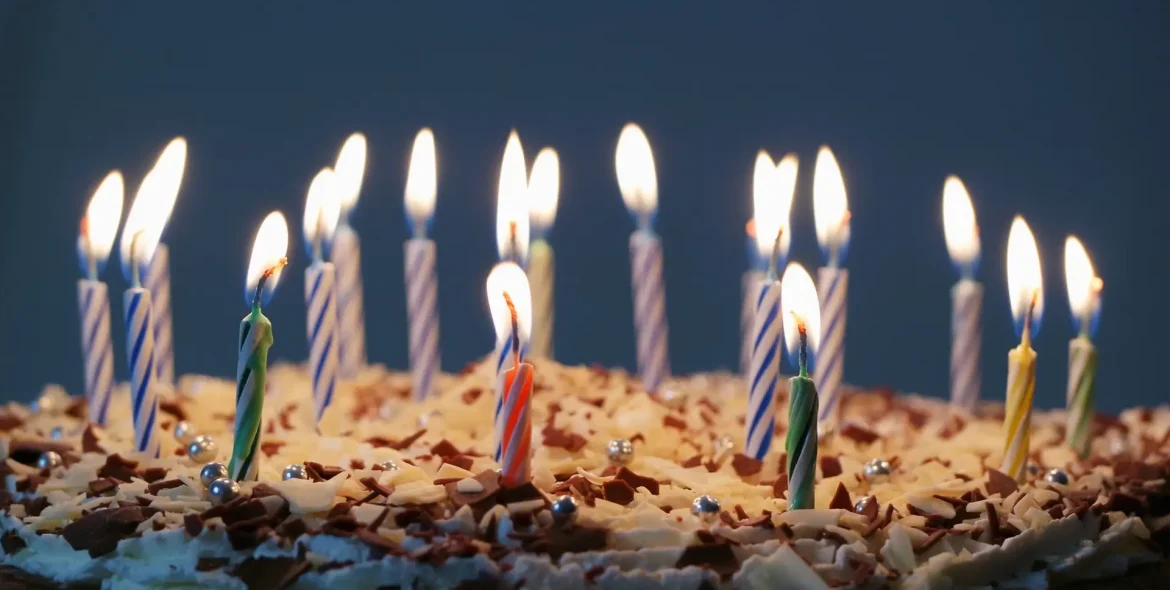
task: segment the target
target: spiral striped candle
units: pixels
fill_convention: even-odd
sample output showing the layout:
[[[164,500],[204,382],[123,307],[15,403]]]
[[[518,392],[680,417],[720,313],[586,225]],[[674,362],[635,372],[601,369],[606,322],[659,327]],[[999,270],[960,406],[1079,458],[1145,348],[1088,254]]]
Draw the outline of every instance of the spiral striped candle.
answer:
[[[554,311],[553,299],[554,255],[551,246],[544,239],[538,239],[531,242],[527,271],[532,295],[533,311],[533,322],[530,349],[532,354],[539,358],[553,358],[553,333]]]
[[[494,422],[496,436],[494,440],[494,458],[498,461],[502,461],[504,441],[502,437],[505,427],[505,415],[506,396],[508,390],[507,375],[517,363],[523,363],[528,354],[529,344],[521,340],[517,355],[514,351],[512,342],[515,337],[514,333],[509,333],[498,341],[492,357],[496,364]]]
[[[338,227],[332,244],[331,259],[336,268],[337,302],[339,313],[339,346],[338,351],[340,377],[350,379],[355,378],[367,361],[365,331],[365,326],[360,244],[357,233],[346,223]]]
[[[152,296],[146,288],[133,287],[125,291],[123,301],[127,342],[131,392],[132,418],[134,433],[134,451],[158,458],[161,449],[156,424],[158,401],[154,383],[156,372],[154,365],[154,341],[152,317]]]
[[[746,376],[750,374],[752,353],[754,341],[754,326],[756,310],[757,296],[759,292],[759,287],[765,277],[764,272],[750,270],[744,273],[742,281],[743,296],[741,311],[741,333],[742,337],[741,356],[741,373]]]
[[[640,229],[631,236],[630,243],[638,369],[646,391],[657,392],[662,383],[670,374],[668,347],[668,333],[663,275],[663,259],[661,243],[657,236],[647,229]]]
[[[1087,458],[1091,445],[1091,426],[1093,417],[1095,377],[1097,364],[1097,351],[1088,337],[1082,335],[1070,341],[1069,372],[1067,391],[1067,409],[1068,413],[1066,435],[1069,445],[1080,458]]]
[[[980,358],[981,354],[981,316],[983,293],[982,285],[971,279],[963,278],[952,288],[952,343],[950,368],[951,384],[951,402],[953,406],[968,412],[974,412],[980,396],[981,386]]]
[[[326,410],[332,403],[338,379],[338,358],[337,343],[338,319],[335,298],[336,271],[332,263],[316,262],[306,269],[305,277],[307,316],[307,332],[309,343],[309,364],[311,375],[314,405],[314,418],[318,424]]]
[[[143,285],[150,291],[152,301],[153,319],[153,333],[155,345],[154,360],[158,382],[163,385],[173,387],[175,382],[173,324],[171,305],[171,285],[169,267],[169,250],[165,244],[159,243],[148,267]]]
[[[846,299],[848,280],[848,272],[840,267],[830,266],[819,269],[817,290],[820,296],[822,332],[815,371],[820,393],[826,402],[820,407],[818,418],[821,432],[829,432],[834,429],[839,418],[838,404],[842,391],[844,359],[844,343],[846,327]]]
[[[107,426],[107,414],[114,383],[114,364],[111,334],[110,305],[107,285],[97,280],[81,279],[78,283],[79,306],[82,326],[81,341],[85,375],[85,390],[89,422],[103,427]]]
[[[756,290],[753,330],[753,349],[751,361],[749,397],[746,417],[748,425],[745,448],[745,455],[762,461],[769,452],[773,437],[775,421],[775,411],[774,396],[779,375],[781,323],[779,313],[780,283],[773,277],[760,283]]]
[[[507,372],[504,385],[506,389],[504,418],[502,435],[503,445],[501,467],[502,483],[507,486],[516,486],[530,481],[531,439],[531,427],[530,404],[533,379],[533,365],[526,363],[519,363]]]
[[[234,440],[232,457],[229,464],[230,477],[237,481],[256,481],[258,472],[258,453],[260,441],[268,351],[273,342],[271,322],[263,315],[257,302],[249,315],[242,320],[240,328],[237,376],[236,411],[234,425]]]
[[[440,368],[439,321],[437,302],[436,247],[434,240],[422,238],[413,238],[405,242],[405,279],[409,328],[409,350],[414,398],[420,401],[431,395],[434,386],[433,381]]]
[[[1025,322],[1021,344],[1009,352],[1007,387],[1004,428],[1005,437],[1004,456],[1000,471],[1021,482],[1024,480],[1030,443],[1030,425],[1035,379],[1036,353],[1031,347],[1030,320]]]
[[[814,488],[818,446],[817,427],[818,406],[819,402],[817,389],[813,380],[808,377],[807,368],[807,346],[805,328],[800,324],[799,367],[799,374],[789,379],[789,417],[786,441],[787,463],[787,473],[789,478],[788,497],[788,510],[813,509],[815,502]]]

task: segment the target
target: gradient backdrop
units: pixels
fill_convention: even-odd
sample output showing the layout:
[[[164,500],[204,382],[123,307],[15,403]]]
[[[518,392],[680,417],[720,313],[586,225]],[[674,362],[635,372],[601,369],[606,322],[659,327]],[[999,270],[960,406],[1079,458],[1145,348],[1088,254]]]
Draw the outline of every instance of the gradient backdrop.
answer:
[[[563,169],[561,207],[551,239],[558,257],[556,350],[561,360],[631,366],[634,358],[627,238],[633,224],[620,203],[612,155],[621,124],[637,120],[651,138],[658,166],[672,360],[676,373],[737,366],[740,283],[753,158],[758,149],[801,156],[791,260],[819,265],[812,220],[811,169],[817,146],[831,144],[843,167],[853,214],[846,376],[851,382],[947,395],[951,269],[942,237],[940,195],[944,176],[958,173],[971,191],[982,229],[985,301],[984,397],[1002,397],[1007,349],[1014,345],[1002,261],[1011,216],[1024,213],[1040,241],[1048,309],[1039,338],[1038,405],[1063,404],[1070,321],[1061,261],[1064,235],[1075,232],[1086,243],[1105,282],[1098,397],[1104,410],[1164,402],[1167,265],[1165,184],[1170,78],[1166,7],[1156,2],[957,5],[935,2],[802,8],[777,2],[729,6],[690,2],[585,5],[470,3],[221,3],[199,10],[149,2],[102,3],[11,1],[0,4],[0,357],[0,395],[28,400],[48,381],[79,391],[81,383],[74,246],[78,221],[95,184],[113,167],[125,172],[131,192],[168,138],[185,134],[190,146],[186,180],[164,240],[171,244],[178,370],[231,376],[238,322],[246,311],[241,286],[254,232],[266,212],[279,207],[294,223],[292,266],[267,313],[275,325],[274,359],[306,357],[299,221],[308,182],[353,129],[368,134],[371,159],[355,224],[362,237],[371,359],[400,369],[407,364],[401,245],[407,234],[401,204],[408,149],[418,127],[434,127],[441,173],[434,236],[438,240],[443,368],[454,371],[492,346],[482,282],[495,259],[493,219],[498,166],[508,129],[518,128],[530,159],[546,144],[559,150]],[[120,308],[113,311],[119,379],[126,376]],[[117,307],[125,283],[113,264],[105,272]]]

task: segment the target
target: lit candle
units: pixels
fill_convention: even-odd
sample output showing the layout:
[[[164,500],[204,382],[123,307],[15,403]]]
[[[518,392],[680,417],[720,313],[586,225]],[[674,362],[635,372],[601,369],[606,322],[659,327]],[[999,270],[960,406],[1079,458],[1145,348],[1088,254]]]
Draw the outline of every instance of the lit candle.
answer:
[[[413,237],[405,242],[405,262],[404,266],[409,330],[409,351],[414,399],[423,400],[431,394],[434,378],[440,367],[439,320],[437,301],[436,243],[427,237],[427,228],[433,217],[437,188],[437,174],[434,138],[430,128],[423,128],[416,136],[412,149],[405,190],[405,206],[407,217],[413,228]]]
[[[497,246],[500,262],[512,261],[524,268],[527,264],[530,229],[528,207],[528,175],[523,150],[518,134],[513,130],[509,135],[502,160],[498,187],[496,227]]]
[[[786,155],[775,167],[766,151],[761,150],[757,156],[753,178],[753,219],[748,225],[750,242],[749,247],[749,267],[743,276],[743,299],[741,311],[741,331],[742,335],[741,362],[743,375],[752,374],[750,366],[755,337],[754,326],[759,288],[767,273],[769,261],[773,259],[774,241],[767,236],[779,234],[781,242],[772,267],[776,273],[785,264],[791,241],[789,214],[794,194],[798,161],[794,154]],[[766,211],[769,220],[761,221],[761,211]],[[779,220],[779,225],[775,227],[775,220]],[[780,331],[780,323],[775,328]]]
[[[796,357],[798,362],[798,374],[789,380],[789,416],[786,442],[788,485],[788,506],[789,510],[814,508],[814,489],[818,440],[817,421],[819,400],[815,382],[809,377],[808,366],[820,343],[821,318],[816,289],[811,278],[801,265],[791,262],[784,272],[781,283],[782,313],[793,320],[784,324],[785,340],[790,357]]]
[[[251,311],[242,321],[240,326],[237,371],[237,386],[233,452],[229,465],[229,474],[235,481],[253,481],[257,479],[268,351],[273,342],[272,324],[262,313],[261,306],[271,298],[283,267],[287,262],[288,232],[286,220],[281,212],[272,212],[263,221],[256,235],[245,282],[245,302],[251,306]]]
[[[158,397],[154,359],[155,350],[152,293],[143,286],[143,274],[152,259],[174,202],[176,177],[182,175],[182,166],[174,164],[175,160],[167,159],[157,165],[144,179],[137,192],[126,221],[119,246],[123,272],[132,287],[125,291],[123,300],[128,360],[130,374],[132,419],[134,431],[134,451],[153,457],[159,456],[160,446],[157,430]]]
[[[158,383],[172,388],[175,381],[174,345],[168,246],[160,241],[150,261],[143,281],[152,298],[155,348],[154,361]],[[178,137],[171,140],[160,155],[148,176],[156,174],[166,182],[157,187],[167,204],[163,225],[164,229],[172,211],[181,185],[186,160],[187,146],[184,138]]]
[[[530,404],[534,370],[532,364],[519,362],[519,345],[518,312],[509,292],[505,290],[501,295],[506,305],[509,319],[511,323],[513,367],[505,374],[503,382],[505,394],[501,437],[502,443],[501,475],[504,486],[517,486],[530,481],[531,439],[531,427]]]
[[[637,229],[630,237],[632,282],[638,370],[646,391],[655,393],[670,374],[663,268],[663,258],[661,242],[653,230],[653,219],[657,211],[657,182],[652,152],[644,132],[635,124],[629,123],[621,131],[615,153],[615,168],[622,197],[630,213],[635,217]]]
[[[340,199],[341,209],[340,221],[332,242],[330,258],[336,269],[337,301],[339,316],[338,344],[339,372],[342,378],[354,379],[366,363],[365,327],[360,242],[357,234],[350,224],[351,213],[359,200],[367,157],[367,144],[365,136],[360,133],[354,133],[347,138],[340,150],[334,168],[337,190]]]
[[[844,359],[848,273],[840,264],[846,253],[850,238],[850,216],[844,183],[838,164],[829,147],[822,147],[818,153],[814,173],[813,199],[817,239],[827,258],[827,265],[818,270],[818,285],[824,329],[818,351],[819,361],[816,365],[816,380],[825,399],[819,413],[820,431],[824,433],[832,431],[839,419],[838,402],[842,392]]]
[[[1082,458],[1087,458],[1091,445],[1090,434],[1093,415],[1093,399],[1097,361],[1097,353],[1091,339],[1096,330],[1101,307],[1102,280],[1096,276],[1091,260],[1082,243],[1075,236],[1066,238],[1064,263],[1068,296],[1075,329],[1079,335],[1070,341],[1069,372],[1067,387],[1067,406],[1068,416],[1066,439],[1073,450]]]
[[[489,308],[497,337],[493,357],[496,363],[493,457],[498,461],[503,461],[504,434],[507,428],[506,418],[507,414],[506,401],[509,384],[507,378],[508,373],[525,360],[528,351],[532,319],[531,293],[526,275],[518,265],[512,262],[503,262],[496,265],[489,274],[486,285]],[[507,291],[513,306],[506,305],[503,295]],[[518,314],[514,322],[509,307],[516,307]]]
[[[551,148],[544,148],[538,154],[534,162],[528,184],[528,202],[532,239],[527,270],[532,292],[534,322],[532,327],[531,354],[541,358],[553,358],[554,290],[554,253],[546,239],[554,221],[558,204],[559,182],[559,163],[556,151]]]
[[[306,201],[303,228],[306,245],[313,262],[306,268],[305,279],[307,314],[307,332],[309,344],[309,364],[312,380],[315,421],[319,424],[327,408],[331,405],[338,378],[338,320],[335,297],[336,270],[333,264],[325,261],[324,252],[337,226],[341,208],[338,196],[334,172],[326,167],[316,175],[310,185]]]
[[[1038,332],[1043,310],[1043,288],[1039,254],[1031,231],[1022,217],[1018,216],[1013,220],[1009,235],[1007,249],[1007,278],[1010,303],[1016,329],[1021,338],[1021,344],[1009,352],[1004,432],[1004,456],[1000,471],[1022,482],[1026,471],[1030,437],[1030,422],[1035,379],[1036,352],[1032,349],[1031,339]]]
[[[960,280],[952,287],[952,342],[950,368],[952,406],[967,412],[973,412],[980,397],[981,383],[980,365],[981,347],[981,315],[983,286],[973,278],[979,264],[981,244],[974,211],[968,193],[960,179],[952,175],[945,180],[943,194],[943,226],[948,253],[960,276]]]
[[[108,287],[98,279],[106,264],[113,245],[122,213],[124,196],[123,178],[117,170],[106,176],[93,195],[82,222],[78,242],[78,252],[84,277],[78,281],[78,290],[81,324],[81,340],[85,377],[85,391],[89,421],[103,427],[107,425],[107,411],[113,388],[114,372]]]

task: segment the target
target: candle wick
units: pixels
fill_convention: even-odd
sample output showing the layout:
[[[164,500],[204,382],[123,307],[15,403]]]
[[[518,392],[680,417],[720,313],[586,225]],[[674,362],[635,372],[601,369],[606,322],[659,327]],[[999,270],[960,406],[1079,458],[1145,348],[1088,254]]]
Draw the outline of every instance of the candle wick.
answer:
[[[509,311],[512,331],[511,340],[512,351],[513,353],[514,368],[518,369],[520,354],[519,349],[518,315],[513,301],[509,293],[505,291],[503,294],[507,307]]]
[[[266,284],[270,277],[283,268],[288,262],[287,257],[281,257],[275,265],[266,269],[259,278],[256,287],[253,300],[253,310],[259,311],[263,292]]]
[[[769,260],[769,264],[767,274],[767,279],[770,283],[777,279],[777,268],[779,260],[779,254],[781,246],[781,241],[784,231],[783,227],[778,229],[776,237],[773,244],[773,248]]]
[[[427,223],[426,219],[421,216],[413,216],[413,230],[414,238],[419,240],[426,239]]]
[[[87,266],[86,271],[88,280],[97,280],[97,261],[92,250],[92,245],[88,231],[88,218],[83,217],[80,223],[80,235]]]
[[[142,261],[138,249],[139,239],[144,235],[144,230],[138,230],[132,235],[130,247],[131,286],[138,289],[141,285],[141,268]]]
[[[1029,304],[1026,311],[1022,336],[1022,343],[1030,346],[1032,326],[1034,318],[1034,310],[1038,300],[1039,290],[1033,290]]]
[[[803,319],[795,312],[790,312],[795,321],[799,336],[798,361],[799,375],[802,377],[807,377],[807,328]]]
[[[319,209],[317,213],[315,225],[316,230],[312,240],[312,246],[314,261],[319,262],[323,261],[323,243],[325,231],[325,224],[323,216],[323,212]]]
[[[518,262],[520,258],[519,255],[517,222],[514,220],[509,222],[509,246],[510,250],[509,254],[511,258]]]

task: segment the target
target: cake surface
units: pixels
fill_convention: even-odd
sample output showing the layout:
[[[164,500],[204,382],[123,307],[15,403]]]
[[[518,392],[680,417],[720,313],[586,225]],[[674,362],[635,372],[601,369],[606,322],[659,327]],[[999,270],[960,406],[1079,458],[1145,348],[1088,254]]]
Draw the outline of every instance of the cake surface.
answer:
[[[875,391],[850,392],[843,402],[843,425],[820,440],[815,509],[787,511],[782,435],[762,463],[741,454],[746,394],[741,379],[721,373],[673,379],[661,395],[651,396],[623,372],[537,360],[532,406],[534,451],[531,485],[501,487],[491,455],[493,401],[491,370],[482,364],[440,379],[439,394],[421,405],[410,400],[410,376],[373,367],[343,387],[318,429],[312,425],[309,385],[300,366],[273,366],[266,395],[259,482],[242,482],[238,499],[213,506],[193,461],[171,431],[180,420],[217,441],[219,462],[231,458],[235,383],[207,377],[185,376],[161,404],[162,459],[132,455],[127,391],[115,394],[108,430],[85,425],[83,402],[50,386],[32,409],[13,403],[0,411],[0,443],[6,492],[0,492],[2,565],[50,587],[182,588],[713,587],[753,588],[1055,586],[1120,575],[1140,565],[1163,563],[1170,541],[1170,408],[1133,409],[1116,418],[1097,417],[1091,457],[1081,461],[1064,445],[1064,412],[1037,412],[1033,417],[1030,475],[1022,485],[996,471],[1002,455],[1002,405],[985,404],[976,415],[958,415],[940,400]],[[624,466],[610,462],[606,447],[614,438],[632,442],[634,454]],[[566,494],[577,500],[574,518],[555,518],[549,506]],[[63,466],[41,470],[35,464],[44,450],[61,454]],[[709,514],[694,514],[691,503],[704,494],[719,503]],[[283,468],[303,464],[309,479],[281,481]],[[866,473],[865,464],[876,457],[888,463],[890,475]],[[777,401],[777,435],[786,430],[786,395]]]

